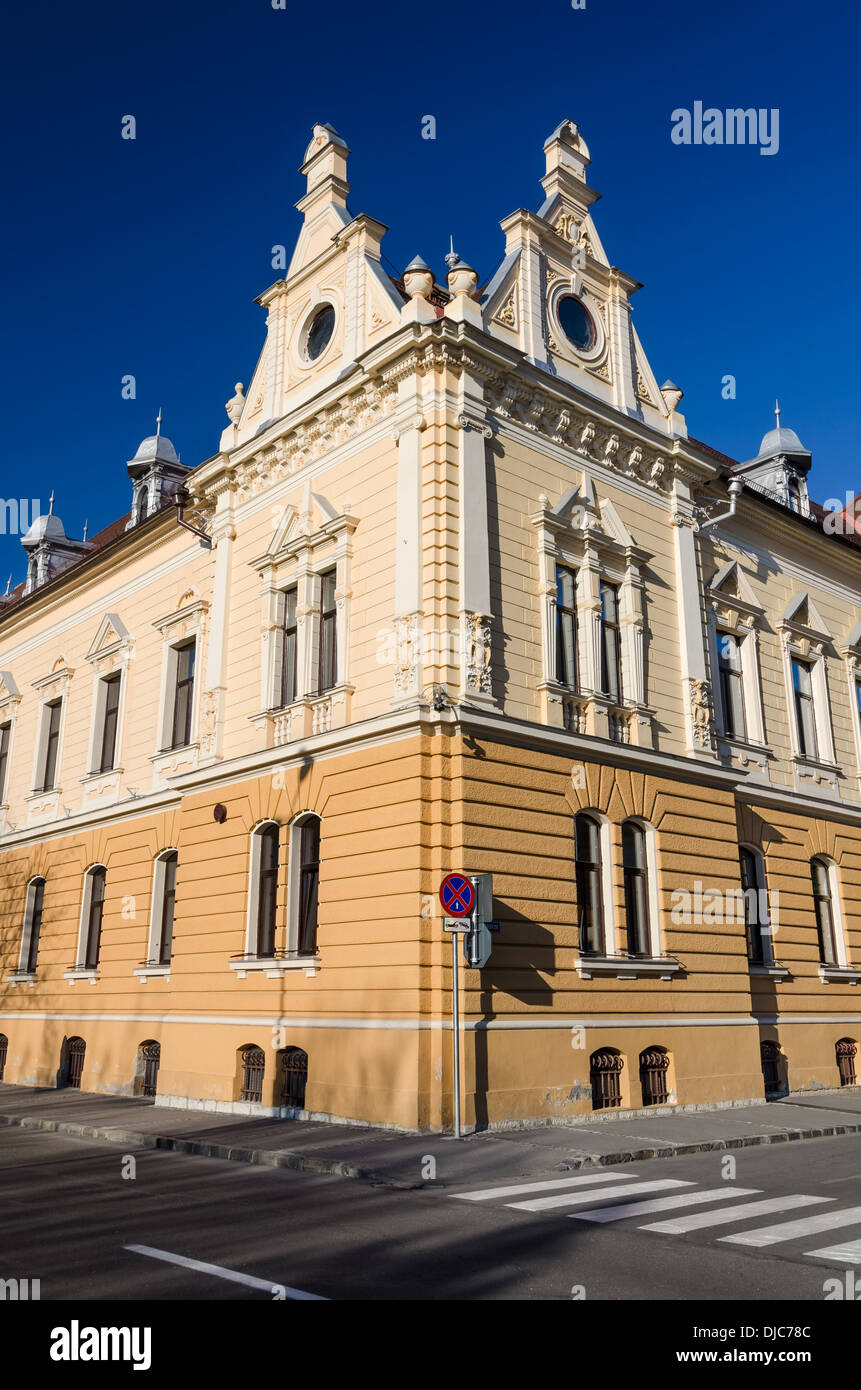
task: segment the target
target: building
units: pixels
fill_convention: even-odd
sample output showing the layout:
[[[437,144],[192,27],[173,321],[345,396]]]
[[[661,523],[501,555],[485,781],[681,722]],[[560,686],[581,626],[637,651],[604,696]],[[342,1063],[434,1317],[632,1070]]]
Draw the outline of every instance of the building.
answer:
[[[861,552],[850,517],[839,527],[807,495],[811,455],[779,420],[750,462],[737,463],[687,435],[679,387],[657,382],[631,320],[636,281],[609,263],[592,217],[586,141],[567,120],[546,140],[542,206],[504,219],[505,256],[488,282],[452,251],[443,285],[419,257],[395,280],[381,266],[382,224],[347,212],[347,145],[328,125],[315,126],[303,167],[302,224],[287,274],[265,291],[266,339],[247,392],[237,383],[217,453],[189,469],[159,428],[129,462],[132,513],[88,541],[70,541],[53,509],[24,536],[28,577],[0,606],[0,908],[5,1081],[157,1095],[160,1103],[278,1110],[433,1130],[452,1123],[450,947],[435,894],[448,869],[491,872],[498,931],[485,969],[463,970],[465,1120],[482,1124],[560,1121],[598,1109],[733,1103],[784,1091],[852,1084],[861,1011]]]

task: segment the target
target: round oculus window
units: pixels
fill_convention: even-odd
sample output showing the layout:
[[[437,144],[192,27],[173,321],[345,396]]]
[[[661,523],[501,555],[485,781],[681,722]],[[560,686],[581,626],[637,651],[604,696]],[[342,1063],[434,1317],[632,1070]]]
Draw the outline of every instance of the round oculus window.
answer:
[[[308,360],[313,362],[320,358],[328,346],[333,335],[335,324],[335,309],[330,305],[325,305],[319,309],[313,317],[307,330],[305,341],[305,354]]]
[[[556,313],[563,332],[571,344],[580,352],[588,352],[595,346],[597,336],[594,322],[591,315],[580,299],[570,295],[560,297],[556,306]]]

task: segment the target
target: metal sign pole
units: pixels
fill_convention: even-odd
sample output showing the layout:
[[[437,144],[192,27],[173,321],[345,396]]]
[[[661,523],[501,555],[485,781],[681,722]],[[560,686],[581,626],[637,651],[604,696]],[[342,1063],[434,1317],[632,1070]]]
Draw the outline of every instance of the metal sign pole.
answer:
[[[454,929],[451,933],[452,943],[452,1006],[453,1052],[454,1110],[454,1137],[461,1138],[461,1088],[460,1065],[460,1019],[459,994],[458,931]]]

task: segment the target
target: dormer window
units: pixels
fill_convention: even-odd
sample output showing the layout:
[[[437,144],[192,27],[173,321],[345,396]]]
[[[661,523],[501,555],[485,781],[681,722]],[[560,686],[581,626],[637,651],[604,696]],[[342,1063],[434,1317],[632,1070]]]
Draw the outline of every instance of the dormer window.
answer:
[[[796,512],[801,513],[803,509],[802,504],[802,493],[800,481],[795,475],[789,474],[787,481],[787,485],[789,504],[792,510]]]
[[[156,435],[143,439],[134,457],[127,462],[128,475],[133,485],[133,500],[131,517],[127,525],[127,530],[141,524],[175,496],[183,485],[183,481],[190,470],[187,466],[182,464],[171,441],[161,434],[161,413],[158,414]]]

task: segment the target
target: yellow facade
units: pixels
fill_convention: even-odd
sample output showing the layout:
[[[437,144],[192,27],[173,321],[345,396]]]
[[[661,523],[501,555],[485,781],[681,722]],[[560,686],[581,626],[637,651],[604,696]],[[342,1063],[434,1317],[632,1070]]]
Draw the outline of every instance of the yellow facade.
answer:
[[[139,1090],[141,1044],[160,1043],[159,1103],[279,1110],[284,1050],[308,1053],[305,1113],[373,1124],[436,1130],[452,1123],[451,951],[436,893],[447,870],[491,873],[498,932],[483,970],[463,966],[465,1120],[475,1124],[557,1123],[593,1112],[594,1054],[620,1055],[618,1111],[641,1107],[640,1054],[663,1052],[668,1105],[731,1104],[764,1097],[763,1043],[778,1044],[781,1080],[792,1091],[840,1085],[836,1043],[858,1041],[861,944],[861,738],[855,692],[861,569],[858,548],[752,486],[714,528],[708,508],[726,504],[731,462],[689,438],[673,392],[659,387],[628,319],[636,283],[610,267],[589,214],[585,142],[566,122],[547,143],[546,208],[505,220],[507,261],[479,300],[475,271],[455,262],[444,290],[418,265],[396,283],[380,270],[380,224],[345,213],[346,146],[326,127],[316,127],[306,160],[305,219],[290,272],[260,299],[268,313],[266,344],[246,395],[237,390],[218,452],[187,476],[195,534],[179,526],[172,498],[0,606],[0,729],[8,728],[0,804],[0,991],[6,1082],[47,1087],[65,1079],[69,1038],[85,1040],[81,1088],[125,1095]],[[739,888],[739,845],[754,855],[772,903],[761,959],[750,959],[746,923],[727,910]],[[584,938],[573,818],[585,812],[601,837],[596,938]],[[305,820],[320,818],[316,948],[296,947]],[[262,892],[258,835],[269,824],[279,827],[273,953],[255,949]],[[729,733],[714,644],[736,633],[746,726]],[[160,855],[177,856],[172,952],[155,967]],[[575,681],[559,666],[559,569],[576,577]],[[642,830],[643,949],[631,950],[632,893],[626,823]],[[561,340],[560,292],[587,305],[595,341],[581,354]],[[86,964],[89,876],[99,865],[106,885],[96,966]],[[809,670],[816,746],[799,747],[793,662]],[[177,652],[196,643],[186,736],[176,739]],[[832,945],[819,941],[810,860],[831,874]],[[105,679],[120,675],[115,752],[104,769]],[[619,690],[608,687],[606,588],[616,593]],[[259,1099],[243,1100],[243,1048],[266,1054]],[[25,960],[33,883],[44,880],[37,958]],[[43,787],[52,706],[57,706],[54,785]],[[323,305],[330,334],[317,358],[308,344]],[[571,277],[572,246],[583,248],[582,269]],[[294,686],[284,699],[289,639]]]

